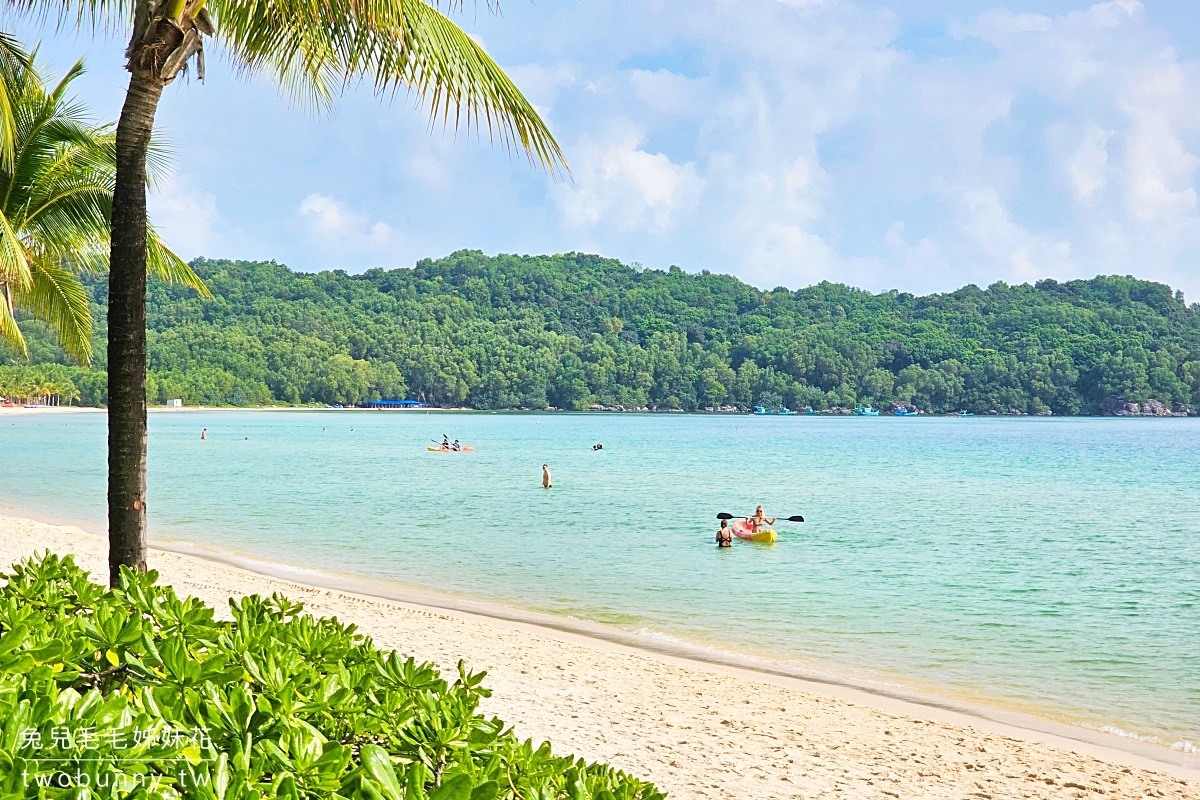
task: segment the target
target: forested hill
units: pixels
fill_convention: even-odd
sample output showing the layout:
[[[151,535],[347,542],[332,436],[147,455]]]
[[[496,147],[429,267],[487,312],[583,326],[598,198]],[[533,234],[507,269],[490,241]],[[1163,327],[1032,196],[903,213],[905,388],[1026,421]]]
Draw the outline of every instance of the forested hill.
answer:
[[[923,297],[894,292],[875,294],[828,282],[797,291],[760,291],[726,275],[636,269],[595,255],[495,256],[465,250],[406,270],[299,274],[279,264],[198,259],[193,265],[216,295],[210,302],[159,282],[151,285],[150,335],[151,391],[160,400],[181,396],[187,404],[354,403],[382,397],[415,397],[446,406],[585,408],[592,404],[692,409],[728,405],[844,406],[905,400],[929,411],[1014,409],[1027,413],[1095,413],[1108,395],[1200,407],[1200,304],[1189,307],[1165,285],[1121,277],[1015,286],[1000,284]],[[102,340],[106,284],[91,284]],[[33,348],[44,359],[55,357],[43,340]]]

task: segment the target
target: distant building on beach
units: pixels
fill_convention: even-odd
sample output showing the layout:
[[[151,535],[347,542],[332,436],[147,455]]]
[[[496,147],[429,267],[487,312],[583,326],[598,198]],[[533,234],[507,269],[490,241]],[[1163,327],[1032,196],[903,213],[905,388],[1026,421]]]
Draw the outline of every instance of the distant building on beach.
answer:
[[[381,399],[370,402],[370,408],[377,409],[402,409],[421,408],[427,405],[421,401],[413,400],[397,400]]]
[[[180,408],[184,405],[182,399],[179,398],[169,399],[168,406],[171,407],[176,408]]]

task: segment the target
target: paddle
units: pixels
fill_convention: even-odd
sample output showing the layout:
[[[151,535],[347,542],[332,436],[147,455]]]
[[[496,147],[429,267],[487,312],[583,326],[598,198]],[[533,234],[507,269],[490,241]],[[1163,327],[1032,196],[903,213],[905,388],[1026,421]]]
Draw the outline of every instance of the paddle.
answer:
[[[804,516],[797,515],[785,518],[779,518],[775,521],[784,521],[802,523],[805,521],[803,517]],[[717,513],[717,519],[728,520],[739,518],[734,515],[725,512]]]

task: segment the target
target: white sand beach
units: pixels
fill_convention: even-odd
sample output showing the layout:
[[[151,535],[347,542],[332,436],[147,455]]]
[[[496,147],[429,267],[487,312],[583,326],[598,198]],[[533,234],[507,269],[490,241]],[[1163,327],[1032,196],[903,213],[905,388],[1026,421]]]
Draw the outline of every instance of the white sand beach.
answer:
[[[860,690],[675,657],[558,629],[300,584],[183,554],[156,550],[151,561],[166,582],[223,610],[229,596],[280,591],[306,604],[311,612],[356,623],[380,645],[449,668],[462,658],[474,669],[486,669],[494,694],[484,709],[512,724],[518,736],[551,741],[558,751],[607,762],[657,783],[673,798],[1094,798],[1200,798],[1200,762],[1165,749],[1160,753],[1071,736],[1070,726],[1021,726],[941,707],[874,695]],[[43,549],[75,554],[80,564],[102,579],[106,574],[103,539],[79,529],[0,515],[0,563],[3,567]]]

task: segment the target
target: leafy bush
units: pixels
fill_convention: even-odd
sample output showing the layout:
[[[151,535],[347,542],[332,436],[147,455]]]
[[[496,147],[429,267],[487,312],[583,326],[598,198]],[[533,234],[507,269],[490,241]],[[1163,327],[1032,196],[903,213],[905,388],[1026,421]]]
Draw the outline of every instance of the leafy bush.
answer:
[[[14,566],[0,592],[0,798],[189,798],[227,800],[274,797],[373,800],[491,800],[496,798],[628,800],[661,800],[655,787],[609,767],[554,755],[549,745],[521,741],[499,720],[478,714],[484,673],[469,673],[460,661],[457,680],[447,683],[432,666],[380,651],[351,625],[302,613],[302,606],[279,595],[231,600],[232,621],[216,620],[213,609],[194,598],[180,599],[170,587],[156,585],[156,574],[123,573],[120,589],[107,590],[94,583],[72,560],[48,554]]]

